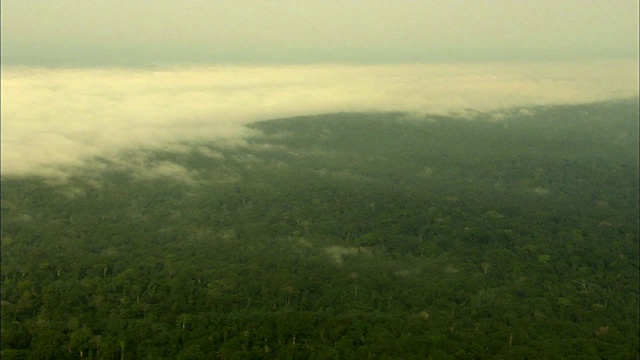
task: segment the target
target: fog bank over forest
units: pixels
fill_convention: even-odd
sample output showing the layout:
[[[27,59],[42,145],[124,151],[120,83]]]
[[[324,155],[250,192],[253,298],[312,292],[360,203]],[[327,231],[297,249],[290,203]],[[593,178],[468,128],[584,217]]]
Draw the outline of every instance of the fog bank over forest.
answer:
[[[352,111],[399,111],[422,114],[460,114],[538,105],[574,104],[638,96],[637,62],[620,60],[577,63],[494,63],[472,64],[384,65],[216,66],[178,68],[126,69],[109,68],[89,69],[56,69],[21,67],[3,67],[2,92],[2,175],[41,175],[59,178],[65,176],[67,169],[83,165],[84,160],[97,156],[113,157],[120,152],[136,148],[165,149],[185,141],[215,141],[221,144],[239,144],[256,132],[243,126],[252,122],[281,117]]]
[[[31,176],[2,178],[1,276],[2,300],[1,359],[21,358],[288,359],[318,358],[489,359],[548,358],[631,359],[638,353],[638,99],[573,105],[522,107],[464,117],[430,115],[419,117],[397,112],[356,113],[348,112],[274,119],[248,124],[253,133],[239,146],[221,146],[219,141],[184,142],[153,149],[132,149],[114,157],[94,159],[73,170],[62,184]]]

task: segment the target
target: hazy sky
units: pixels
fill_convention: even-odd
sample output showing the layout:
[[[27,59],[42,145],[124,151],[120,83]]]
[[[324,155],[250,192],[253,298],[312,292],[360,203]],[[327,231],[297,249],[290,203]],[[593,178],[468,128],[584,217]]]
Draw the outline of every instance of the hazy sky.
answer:
[[[348,111],[403,111],[423,113],[448,113],[466,110],[491,111],[520,106],[579,103],[638,96],[638,1],[626,0],[549,0],[335,1],[275,0],[271,1],[57,0],[2,0],[2,175],[41,175],[64,177],[70,168],[84,166],[86,160],[96,156],[116,158],[129,149],[179,149],[181,142],[196,140],[238,144],[249,134],[243,124],[278,117]]]
[[[122,65],[142,66],[150,64],[185,63],[311,63],[341,62],[360,63],[568,60],[595,58],[638,57],[638,2],[634,0],[430,0],[414,1],[392,0],[321,0],[283,0],[261,1],[223,0],[208,1],[140,0],[2,0],[2,56],[4,64],[71,66]]]

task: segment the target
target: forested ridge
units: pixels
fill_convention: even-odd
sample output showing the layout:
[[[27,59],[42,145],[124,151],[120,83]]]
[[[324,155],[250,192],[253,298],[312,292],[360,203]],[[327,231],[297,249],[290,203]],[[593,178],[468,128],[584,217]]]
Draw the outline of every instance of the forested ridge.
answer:
[[[341,113],[265,121],[250,125],[254,135],[235,144],[177,143],[163,150],[135,150],[120,157],[91,159],[85,167],[68,169],[69,177],[62,182],[38,177],[2,177],[2,359],[556,359],[638,359],[638,99],[581,105],[538,107],[456,117],[384,113]]]

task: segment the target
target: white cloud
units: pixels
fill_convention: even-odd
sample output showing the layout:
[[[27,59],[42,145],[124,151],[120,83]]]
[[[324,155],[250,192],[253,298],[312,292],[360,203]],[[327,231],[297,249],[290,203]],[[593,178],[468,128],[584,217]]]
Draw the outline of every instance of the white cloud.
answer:
[[[249,66],[220,66],[142,70],[126,69],[51,69],[12,67],[2,68],[2,175],[37,174],[59,176],[61,167],[80,166],[86,159],[96,156],[112,156],[123,150],[142,148],[166,148],[182,141],[213,141],[222,144],[236,144],[251,133],[244,125],[250,122],[279,117],[343,111],[387,110],[426,113],[460,112],[466,109],[486,111],[517,106],[568,103],[580,103],[624,97],[637,96],[637,64],[634,60],[584,63],[387,65],[365,66],[325,65],[255,67]]]
[[[196,175],[185,168],[177,164],[171,162],[165,161],[161,161],[150,165],[150,167],[139,173],[137,175],[142,178],[148,178],[152,179],[157,178],[171,178],[175,180],[190,183],[194,181],[191,176]]]
[[[367,255],[371,255],[371,251],[365,248],[361,247],[346,247],[335,245],[333,246],[325,247],[324,249],[327,254],[333,259],[336,265],[341,266],[344,264],[345,257],[358,255],[362,254]]]

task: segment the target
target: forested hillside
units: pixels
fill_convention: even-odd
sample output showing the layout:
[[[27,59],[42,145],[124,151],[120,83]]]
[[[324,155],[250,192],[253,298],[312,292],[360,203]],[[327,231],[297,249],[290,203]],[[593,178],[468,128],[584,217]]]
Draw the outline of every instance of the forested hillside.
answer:
[[[252,125],[253,137],[237,143],[177,143],[163,150],[135,150],[117,157],[91,159],[83,168],[68,168],[69,177],[63,181],[32,177],[2,177],[2,359],[539,359],[543,358],[630,359],[638,358],[638,99],[627,101],[507,110],[489,114],[466,114],[463,118],[395,113],[333,114],[264,121]]]

